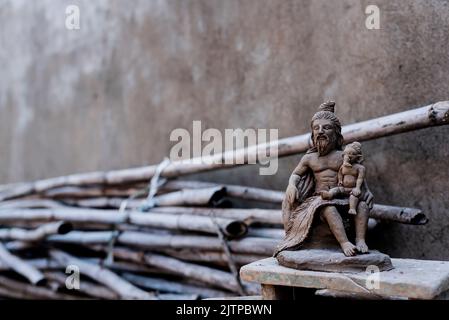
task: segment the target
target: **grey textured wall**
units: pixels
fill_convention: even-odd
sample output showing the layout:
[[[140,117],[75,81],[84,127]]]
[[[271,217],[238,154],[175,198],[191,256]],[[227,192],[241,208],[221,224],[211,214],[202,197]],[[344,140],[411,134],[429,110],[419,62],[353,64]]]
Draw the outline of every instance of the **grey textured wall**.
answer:
[[[449,6],[446,0],[414,1],[240,0],[138,0],[54,1],[0,0],[0,182],[4,183],[100,169],[111,169],[157,163],[170,151],[169,133],[176,128],[191,128],[193,120],[202,120],[204,127],[225,128],[279,128],[280,137],[308,132],[310,118],[320,103],[327,98],[336,99],[340,120],[346,124],[448,99],[449,67]],[[430,216],[431,222],[425,227],[389,225],[376,235],[384,250],[395,256],[435,259],[449,259],[449,196],[448,144],[449,127],[439,127],[364,143],[370,184],[378,202],[420,207]],[[284,189],[289,175],[299,158],[295,156],[281,160],[279,173],[274,177],[258,176],[255,166],[199,175],[203,179]],[[81,11],[81,30],[70,31],[65,28],[65,6],[78,3]],[[369,4],[377,4],[381,11],[381,30],[366,30],[364,8]]]

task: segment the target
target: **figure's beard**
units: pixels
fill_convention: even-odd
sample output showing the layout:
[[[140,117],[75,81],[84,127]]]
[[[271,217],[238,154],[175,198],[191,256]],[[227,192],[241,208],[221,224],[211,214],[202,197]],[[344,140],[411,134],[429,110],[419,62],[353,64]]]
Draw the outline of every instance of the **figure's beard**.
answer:
[[[317,149],[319,155],[322,156],[326,155],[330,152],[335,149],[335,145],[336,139],[334,135],[330,135],[322,134],[321,135],[317,135],[314,140],[315,140],[314,143]]]

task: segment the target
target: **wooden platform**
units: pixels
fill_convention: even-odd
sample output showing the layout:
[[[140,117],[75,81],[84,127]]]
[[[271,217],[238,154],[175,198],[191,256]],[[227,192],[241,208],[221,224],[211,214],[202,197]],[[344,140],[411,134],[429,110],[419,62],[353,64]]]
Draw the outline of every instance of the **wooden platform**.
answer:
[[[322,289],[363,296],[369,296],[381,299],[395,297],[413,299],[445,299],[449,290],[449,261],[439,261],[404,259],[392,259],[394,269],[375,274],[366,272],[352,273],[339,273],[298,270],[280,266],[275,258],[268,258],[243,266],[240,271],[241,279],[262,284],[262,294],[264,299],[293,299],[293,288],[310,289],[305,291],[315,293],[316,289]]]

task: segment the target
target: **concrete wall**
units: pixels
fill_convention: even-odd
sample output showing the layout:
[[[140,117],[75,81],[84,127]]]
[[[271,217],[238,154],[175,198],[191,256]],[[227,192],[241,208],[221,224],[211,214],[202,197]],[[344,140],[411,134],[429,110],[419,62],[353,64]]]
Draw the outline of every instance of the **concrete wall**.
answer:
[[[448,99],[449,67],[449,6],[446,0],[421,1],[377,0],[364,1],[290,0],[151,0],[109,0],[84,1],[68,0],[12,1],[0,0],[0,182],[4,183],[100,169],[116,169],[159,162],[170,151],[169,133],[176,128],[192,128],[192,120],[201,120],[204,128],[278,128],[280,138],[309,131],[309,120],[319,103],[328,98],[336,99],[339,118],[346,124]],[[389,225],[376,235],[383,249],[395,256],[435,259],[449,259],[449,196],[448,142],[449,127],[439,127],[364,143],[369,182],[378,202],[420,207],[429,215],[431,222],[425,227]],[[251,167],[198,175],[203,179],[284,189],[289,175],[299,158],[295,156],[281,160],[279,173],[273,177],[258,176],[257,168]],[[81,30],[70,31],[65,28],[65,7],[70,4],[78,4],[81,11]],[[377,4],[381,11],[381,30],[365,29],[365,7],[369,4]]]

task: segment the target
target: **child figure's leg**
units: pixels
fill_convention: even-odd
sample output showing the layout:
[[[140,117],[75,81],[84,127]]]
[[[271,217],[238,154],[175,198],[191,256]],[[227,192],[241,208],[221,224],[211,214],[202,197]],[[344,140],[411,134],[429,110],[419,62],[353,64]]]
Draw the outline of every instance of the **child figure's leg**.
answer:
[[[334,187],[327,191],[321,191],[320,194],[322,198],[322,199],[326,200],[330,200],[341,194],[344,191],[343,188],[338,187]]]
[[[358,197],[355,196],[351,194],[349,198],[349,209],[348,213],[352,215],[356,215],[357,213],[356,209],[358,205],[359,200]]]

